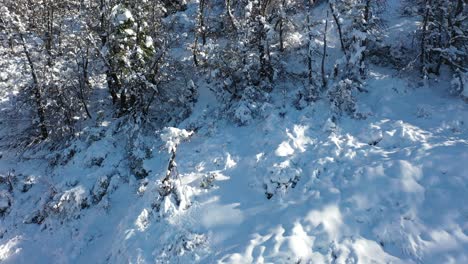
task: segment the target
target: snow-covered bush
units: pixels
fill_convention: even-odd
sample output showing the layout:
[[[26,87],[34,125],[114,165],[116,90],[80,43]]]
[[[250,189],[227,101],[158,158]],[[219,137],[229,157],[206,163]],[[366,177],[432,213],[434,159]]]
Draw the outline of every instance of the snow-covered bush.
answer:
[[[162,0],[164,13],[167,15],[178,11],[185,10],[187,7],[186,0]]]
[[[197,251],[203,250],[207,246],[208,240],[207,236],[203,234],[193,233],[184,231],[182,234],[171,237],[169,243],[157,251],[155,262],[158,263],[187,262],[190,262],[197,258]]]
[[[382,3],[377,1],[361,0],[347,0],[345,1],[330,1],[330,8],[338,28],[341,46],[344,56],[337,61],[334,67],[333,78],[329,86],[328,97],[332,104],[332,109],[338,114],[345,112],[354,117],[361,118],[361,115],[355,115],[356,107],[356,93],[365,91],[364,86],[367,75],[367,58],[371,50],[378,50],[381,36],[381,23],[378,14]]]
[[[257,88],[250,86],[243,91],[241,99],[239,101],[232,105],[231,110],[233,112],[234,120],[237,124],[242,125],[246,125],[256,118],[264,116],[264,114],[267,110],[268,106],[269,97],[268,93]]]
[[[453,77],[451,83],[451,91],[453,94],[460,95],[464,100],[468,100],[468,72],[463,72],[459,70],[453,74]]]
[[[302,172],[301,168],[297,168],[292,160],[286,160],[280,163],[276,163],[268,170],[268,176],[265,180],[263,187],[265,190],[266,197],[269,199],[273,197],[275,194],[282,193],[286,192],[288,188],[294,188],[299,180]]]
[[[3,216],[8,213],[8,209],[10,208],[12,201],[11,195],[5,190],[0,190],[0,216]]]
[[[26,176],[22,175],[22,178],[24,178],[20,180],[18,186],[19,190],[24,193],[29,191],[33,186],[36,182],[37,181],[35,177],[33,176]]]
[[[371,50],[368,58],[370,62],[377,65],[386,66],[390,66],[400,70],[404,68],[410,64],[413,58],[417,56],[417,52],[415,48],[409,45],[406,41],[402,41],[385,45],[383,44]]]
[[[173,127],[167,127],[165,128],[164,128],[160,136],[162,141],[165,142],[165,146],[167,149],[169,153],[175,153],[179,144],[185,140],[189,139],[193,134],[195,132],[191,131],[188,131],[184,129],[180,129]]]
[[[127,150],[128,162],[130,169],[132,173],[137,179],[141,179],[145,178],[149,175],[150,171],[144,166],[144,161],[151,158],[153,149],[150,143],[152,141],[142,133],[141,129],[142,125],[137,123],[135,124],[132,123],[127,126],[132,127],[125,133],[128,134]]]
[[[189,131],[172,127],[165,127],[160,135],[162,141],[165,142],[165,146],[170,155],[167,169],[164,173],[165,177],[158,182],[158,191],[159,195],[153,205],[157,212],[158,211],[160,216],[169,215],[179,210],[184,210],[190,206],[190,197],[192,194],[191,188],[188,186],[182,185],[177,167],[176,160],[177,146],[183,141],[188,139],[193,135],[193,131]]]
[[[91,191],[92,197],[92,202],[95,204],[99,203],[107,193],[107,190],[109,186],[110,182],[110,181],[109,177],[105,176],[101,176],[96,182]]]
[[[72,219],[78,216],[81,210],[89,207],[88,195],[89,191],[86,190],[84,186],[79,185],[69,189],[58,193],[54,195],[52,199],[47,206],[47,210],[53,215],[58,217],[62,219]]]
[[[328,93],[329,98],[331,102],[332,110],[336,113],[340,114],[341,113],[346,113],[352,116],[354,115],[356,108],[356,102],[355,95],[357,91],[360,86],[360,83],[349,79],[343,79],[345,80],[340,80],[331,87]]]
[[[6,175],[0,175],[0,187],[4,187],[0,189],[5,189],[9,191],[10,192],[12,192],[17,181],[17,178],[15,173],[13,172],[8,172],[8,174]]]

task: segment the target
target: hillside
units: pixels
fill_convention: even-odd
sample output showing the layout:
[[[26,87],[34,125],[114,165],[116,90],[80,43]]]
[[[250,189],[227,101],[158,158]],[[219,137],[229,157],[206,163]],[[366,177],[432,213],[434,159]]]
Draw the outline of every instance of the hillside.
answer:
[[[29,123],[24,122],[19,98],[27,64],[24,56],[11,55],[9,47],[1,47],[1,68],[5,73],[1,83],[0,174],[0,263],[468,263],[468,126],[467,88],[454,94],[451,67],[442,65],[440,74],[421,78],[419,70],[411,65],[418,56],[393,53],[411,46],[421,23],[419,16],[403,14],[404,4],[397,0],[387,1],[379,14],[382,35],[379,46],[391,48],[393,59],[384,57],[386,50],[367,55],[366,76],[352,94],[353,111],[329,98],[329,93],[320,90],[313,100],[305,100],[307,68],[303,46],[307,39],[303,32],[304,12],[290,10],[287,16],[292,25],[285,37],[285,53],[280,53],[272,43],[271,58],[280,62],[270,88],[250,95],[247,87],[239,98],[225,96],[216,87],[237,80],[235,75],[228,77],[209,67],[194,73],[190,45],[195,41],[191,31],[197,24],[199,1],[188,1],[187,6],[163,18],[171,25],[170,34],[179,34],[168,47],[167,54],[175,62],[167,71],[181,77],[170,83],[167,94],[178,93],[179,86],[191,88],[169,100],[162,99],[151,106],[148,121],[136,120],[129,122],[125,115],[114,115],[104,73],[92,72],[88,107],[93,117],[78,122],[73,136],[25,143]],[[332,81],[332,72],[343,56],[339,34],[328,1],[317,1],[309,14],[320,25],[314,31],[314,44],[319,55],[314,61],[314,74],[320,66],[323,44],[327,45],[324,68],[329,73],[328,88],[331,92],[339,81]],[[211,33],[199,59],[209,61],[220,53],[217,47],[230,40]],[[211,1],[207,17],[216,18],[224,1]],[[165,96],[159,85],[157,95]],[[327,39],[325,43],[322,34],[325,27]]]

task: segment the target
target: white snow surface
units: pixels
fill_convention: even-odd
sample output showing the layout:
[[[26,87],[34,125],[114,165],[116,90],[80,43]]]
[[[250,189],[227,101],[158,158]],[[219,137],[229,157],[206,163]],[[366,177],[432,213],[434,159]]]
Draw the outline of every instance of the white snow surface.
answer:
[[[393,77],[391,71],[374,67],[373,79],[369,80],[370,92],[360,99],[374,114],[365,120],[355,120],[344,117],[331,127],[326,103],[320,103],[301,111],[290,108],[283,118],[275,108],[263,121],[240,127],[220,121],[217,126],[199,131],[187,142],[179,142],[177,162],[182,183],[192,190],[192,205],[166,218],[158,218],[151,206],[157,195],[155,182],[162,177],[168,157],[166,150],[155,151],[154,157],[144,163],[153,173],[147,178],[145,190],[138,192],[141,183],[126,175],[121,167],[123,151],[118,139],[109,133],[99,140],[90,142],[66,164],[48,172],[48,165],[33,159],[16,164],[8,154],[0,160],[1,173],[11,170],[36,178],[36,182],[28,192],[22,194],[19,182],[15,188],[7,216],[0,218],[0,257],[4,263],[29,263],[33,254],[38,263],[124,263],[128,262],[185,263],[345,263],[465,263],[468,259],[468,209],[467,205],[468,159],[468,109],[463,101],[449,96],[436,87],[412,87],[406,80]],[[82,200],[90,199],[100,176],[106,176],[110,182],[106,193],[100,202],[87,208],[81,208]],[[25,223],[31,213],[51,204],[54,208],[41,225]],[[169,129],[165,135],[188,136],[188,131]],[[201,188],[201,181],[212,175],[212,188]],[[97,156],[106,158],[101,166],[88,166]],[[155,138],[155,145],[165,144]],[[267,200],[266,192],[274,194]],[[296,178],[297,184],[289,184]]]
[[[130,173],[125,153],[125,135],[113,133],[114,125],[108,122],[86,129],[77,141],[62,154],[55,167],[48,163],[56,153],[50,154],[46,160],[38,154],[30,153],[20,161],[12,151],[0,148],[0,263],[468,263],[468,104],[448,93],[449,81],[431,82],[427,85],[416,85],[414,77],[402,75],[392,70],[371,65],[365,93],[358,95],[359,109],[366,109],[367,119],[357,120],[344,116],[332,122],[329,104],[323,99],[302,110],[297,110],[289,104],[285,107],[273,107],[264,117],[248,121],[243,127],[219,118],[217,104],[211,91],[203,85],[199,86],[200,97],[192,115],[177,128],[169,128],[144,142],[151,146],[152,156],[144,161],[144,166],[150,173],[146,179],[138,180]],[[158,196],[158,183],[165,175],[169,157],[167,150],[177,150],[177,162],[181,188],[191,205],[165,210],[173,213],[161,216],[153,206]],[[389,42],[402,30],[400,26],[414,22],[395,18],[389,28]],[[278,106],[285,98],[281,91],[273,90],[271,105]],[[200,123],[206,124],[193,134],[182,127]],[[7,176],[16,175],[12,191],[8,191]],[[0,91],[3,102],[12,94]],[[238,112],[239,118],[247,118],[244,112]],[[173,201],[165,201],[164,205],[173,206]],[[389,3],[389,8],[395,5],[396,0]]]
[[[160,136],[162,140],[162,141],[166,143],[166,147],[170,154],[172,151],[176,151],[177,145],[179,145],[183,140],[187,140],[193,133],[193,131],[188,131],[184,129],[180,129],[172,127],[167,127],[161,132]]]

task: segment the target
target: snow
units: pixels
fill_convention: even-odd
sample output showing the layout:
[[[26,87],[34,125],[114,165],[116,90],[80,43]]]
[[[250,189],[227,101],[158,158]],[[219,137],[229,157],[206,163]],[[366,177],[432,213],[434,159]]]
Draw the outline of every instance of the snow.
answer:
[[[218,104],[207,83],[197,83],[200,95],[192,115],[178,127],[167,127],[141,140],[150,147],[151,153],[143,164],[150,173],[146,179],[138,180],[129,172],[125,141],[128,135],[116,132],[118,124],[110,119],[83,131],[80,137],[67,148],[77,151],[69,159],[64,151],[54,166],[48,165],[55,153],[27,153],[30,159],[19,159],[7,149],[0,149],[0,176],[15,170],[14,190],[10,193],[7,185],[0,181],[0,263],[31,263],[31,256],[40,263],[338,263],[468,263],[468,163],[468,111],[466,102],[448,94],[449,82],[434,82],[422,87],[415,85],[414,76],[403,76],[394,70],[371,65],[366,87],[370,92],[359,94],[358,107],[371,114],[361,120],[333,116],[326,100],[320,100],[300,111],[290,105],[276,108],[293,95],[275,89],[272,93],[271,107],[260,117],[253,118],[250,106],[242,103],[234,110],[234,117],[241,125],[220,118]],[[178,179],[176,184],[182,198],[179,205],[171,196],[164,196],[160,212],[155,211],[154,204],[159,195],[157,183],[165,176],[169,154],[177,151]],[[414,26],[413,21],[398,17],[391,11],[387,42]],[[292,34],[290,45],[297,45],[299,36]],[[395,10],[398,0],[389,2],[389,10]],[[124,11],[118,21],[132,19]],[[1,91],[2,101],[10,95]],[[292,65],[297,68],[298,58]]]
[[[7,193],[2,193],[4,192],[0,193],[0,213],[3,214],[8,210],[11,205],[10,198],[9,198]]]
[[[31,208],[17,190],[10,214],[2,220],[1,256],[6,263],[26,263],[28,255],[36,254],[37,258],[67,262],[81,262],[95,260],[157,262],[211,263],[218,261],[222,263],[287,263],[301,260],[315,263],[348,262],[438,263],[448,261],[463,263],[467,258],[468,237],[466,233],[467,165],[460,161],[468,159],[467,120],[466,106],[452,98],[443,97],[430,88],[407,89],[401,94],[388,88],[405,81],[376,71],[380,78],[372,80],[374,88],[364,99],[375,115],[365,120],[344,119],[332,123],[320,104],[302,111],[289,109],[282,122],[272,129],[269,125],[277,120],[278,110],[274,110],[261,123],[239,127],[229,124],[214,127],[210,133],[200,132],[186,141],[193,133],[183,129],[167,128],[161,132],[161,144],[170,150],[177,147],[179,171],[183,184],[192,190],[190,208],[181,211],[170,201],[164,201],[164,212],[175,212],[160,221],[150,208],[155,196],[157,173],[149,176],[147,185],[138,196],[136,183],[126,184],[123,176],[113,176],[101,202],[88,209],[80,209],[87,192],[99,193],[94,185],[105,180],[96,176],[110,173],[121,162],[111,138],[106,136],[95,139],[84,153],[78,153],[71,162],[55,172],[52,182],[63,183],[49,204],[58,211],[45,220],[53,231],[40,231],[40,226],[23,224],[9,216],[17,215],[20,220]],[[167,160],[167,151],[162,151],[147,163],[153,172],[163,172],[167,164],[157,160]],[[40,177],[27,194],[35,198],[45,192],[44,175]],[[432,114],[424,119],[417,116],[417,107],[428,100],[432,102]],[[199,187],[204,175],[215,175],[206,189]],[[105,157],[102,165],[86,169],[95,157]],[[2,159],[2,168],[12,167],[8,156]],[[15,168],[26,173],[28,164],[23,163]],[[293,189],[291,182],[296,176],[300,177]],[[272,199],[266,199],[265,190],[273,194]],[[189,244],[178,244],[179,239],[184,239]],[[40,166],[35,172],[40,175]],[[388,94],[382,97],[382,90]]]
[[[115,18],[112,20],[114,26],[118,26],[123,24],[127,22],[128,21],[133,21],[133,16],[129,10],[121,5],[117,5],[112,9],[111,13],[111,17]]]
[[[463,96],[461,97],[468,98],[468,88],[465,87],[463,90],[462,95]]]
[[[184,129],[180,129],[172,127],[167,127],[161,132],[160,136],[162,140],[162,141],[166,143],[166,148],[168,149],[169,153],[174,152],[176,151],[177,145],[179,145],[182,140],[185,140],[189,138],[193,133],[193,131],[188,131]]]
[[[14,237],[5,243],[1,245],[0,246],[0,261],[4,261],[13,256],[20,253],[21,252],[21,248],[17,247],[21,240],[21,237],[17,236],[18,237]]]
[[[276,155],[282,157],[286,156],[290,156],[290,155],[294,154],[294,149],[292,148],[288,142],[282,142],[278,147],[275,152]]]
[[[0,73],[0,80],[5,82],[6,81],[8,80],[8,73],[4,72]]]

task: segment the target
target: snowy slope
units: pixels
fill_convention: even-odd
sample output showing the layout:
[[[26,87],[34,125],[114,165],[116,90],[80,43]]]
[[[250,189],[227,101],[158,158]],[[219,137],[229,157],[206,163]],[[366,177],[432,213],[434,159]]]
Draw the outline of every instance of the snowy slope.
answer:
[[[2,258],[11,262],[28,262],[32,253],[45,263],[98,261],[103,262],[169,261],[212,263],[218,261],[230,263],[288,263],[301,260],[315,263],[352,260],[367,263],[371,261],[383,262],[464,263],[467,259],[467,175],[467,165],[463,161],[468,159],[467,114],[466,105],[432,88],[405,88],[411,86],[402,79],[391,78],[391,71],[373,71],[375,79],[371,81],[373,89],[364,100],[375,115],[365,120],[342,119],[339,125],[331,125],[321,105],[299,112],[291,108],[283,119],[275,109],[266,120],[248,127],[221,125],[196,135],[190,141],[180,144],[178,160],[182,181],[192,191],[192,206],[186,210],[180,210],[161,220],[151,209],[156,193],[153,183],[160,175],[150,176],[145,194],[137,195],[138,183],[129,177],[130,184],[125,184],[125,177],[111,176],[110,190],[100,203],[87,209],[75,208],[95,183],[103,175],[112,175],[113,166],[83,170],[87,153],[77,154],[72,164],[55,171],[52,177],[34,174],[42,167],[36,162],[20,164],[22,173],[37,177],[37,183],[25,194],[15,189],[14,203],[8,217],[2,219]],[[75,194],[62,217],[59,213],[40,226],[21,223],[25,213],[41,206],[41,201],[31,202],[48,192],[48,180],[61,182],[57,188]],[[107,140],[101,140],[87,150],[95,156],[101,152],[118,153]],[[162,151],[148,162],[154,171],[163,171],[168,152]],[[200,189],[201,178],[214,175],[213,188]],[[105,163],[118,164],[120,159],[115,155]],[[2,161],[2,169],[15,166]],[[274,194],[267,200],[266,192]],[[289,184],[297,178],[297,185]]]
[[[415,77],[372,65],[367,84],[368,93],[359,94],[359,110],[369,115],[363,120],[350,119],[346,115],[334,121],[327,102],[322,100],[300,111],[290,106],[283,107],[283,101],[292,102],[294,92],[273,91],[271,104],[264,117],[246,126],[239,127],[224,119],[208,86],[200,85],[200,97],[192,116],[179,126],[187,128],[204,124],[188,141],[181,142],[176,150],[181,189],[188,204],[180,208],[167,200],[164,210],[156,211],[154,205],[158,196],[157,182],[164,177],[170,155],[158,131],[142,139],[152,152],[143,165],[151,173],[145,180],[138,180],[130,173],[125,152],[126,133],[116,133],[118,123],[102,124],[88,129],[57,158],[43,149],[19,161],[15,155],[4,149],[0,165],[0,262],[9,263],[306,263],[468,263],[468,163],[468,109],[466,103],[448,93],[448,81],[443,79],[424,84],[415,81]],[[402,26],[414,27],[414,22],[393,16],[399,2],[389,1],[389,42],[394,40]]]

